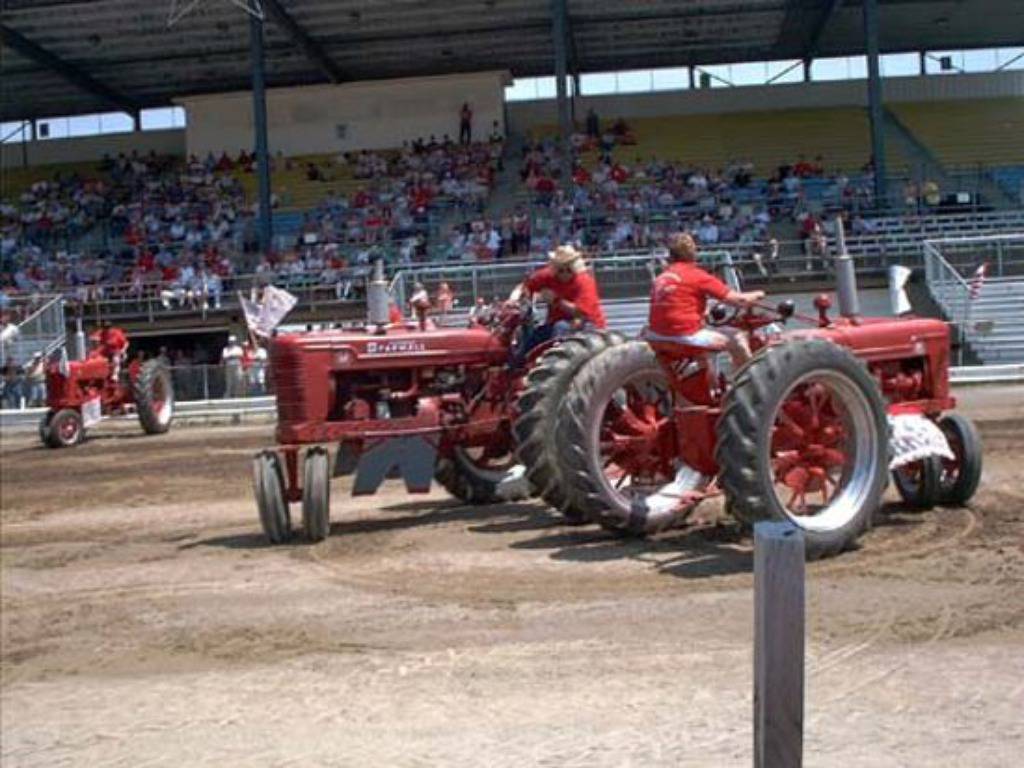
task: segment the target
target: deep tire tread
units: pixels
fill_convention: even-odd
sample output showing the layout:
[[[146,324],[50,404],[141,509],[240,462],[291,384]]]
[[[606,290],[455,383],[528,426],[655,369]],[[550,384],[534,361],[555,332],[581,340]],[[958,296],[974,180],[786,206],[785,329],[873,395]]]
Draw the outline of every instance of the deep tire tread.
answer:
[[[623,343],[626,338],[617,332],[594,331],[565,338],[540,356],[527,376],[517,403],[518,417],[513,425],[518,457],[525,467],[526,477],[533,491],[572,523],[584,523],[588,518],[585,509],[571,502],[566,490],[567,483],[563,471],[565,461],[554,426],[578,371],[590,360],[612,347]]]
[[[872,404],[880,437],[885,440],[884,455],[873,482],[872,491],[861,512],[841,531],[821,533],[804,530],[808,559],[832,556],[849,547],[870,527],[887,480],[888,470],[888,427],[884,402],[876,384],[865,364],[846,349],[824,339],[805,339],[788,341],[764,348],[736,373],[732,386],[726,396],[717,428],[718,436],[715,457],[720,468],[719,483],[725,492],[731,513],[746,527],[764,520],[788,519],[776,505],[773,492],[763,484],[759,467],[763,431],[767,428],[768,412],[796,376],[810,369],[841,369],[862,391]]]

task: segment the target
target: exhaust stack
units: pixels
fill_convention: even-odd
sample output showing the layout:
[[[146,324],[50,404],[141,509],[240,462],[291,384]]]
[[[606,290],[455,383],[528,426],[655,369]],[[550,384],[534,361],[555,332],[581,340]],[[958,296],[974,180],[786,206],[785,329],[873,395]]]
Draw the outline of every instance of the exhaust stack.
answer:
[[[77,361],[85,360],[86,356],[86,339],[81,318],[76,318],[76,329],[74,335],[74,356]]]
[[[860,315],[859,300],[853,259],[847,251],[843,224],[841,216],[836,216],[836,242],[838,254],[835,259],[837,285],[836,286],[840,315],[856,322]]]
[[[388,289],[388,284],[384,272],[383,259],[377,259],[374,263],[373,272],[367,287],[367,301],[368,325],[381,329],[389,323],[389,315],[390,295]]]

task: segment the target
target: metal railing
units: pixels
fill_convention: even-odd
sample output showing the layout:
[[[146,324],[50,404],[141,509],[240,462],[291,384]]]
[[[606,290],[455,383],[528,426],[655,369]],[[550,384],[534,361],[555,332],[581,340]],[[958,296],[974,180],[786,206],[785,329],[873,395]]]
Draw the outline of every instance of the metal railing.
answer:
[[[8,331],[0,345],[0,368],[10,362],[16,364],[25,363],[34,353],[48,354],[53,350],[64,344],[66,336],[64,302],[62,296],[42,297],[43,303],[17,324],[17,331]]]
[[[1024,324],[1018,301],[1024,297],[1024,232],[996,235],[959,237],[924,241],[922,245],[927,285],[932,296],[948,319],[956,325],[961,364],[965,347],[970,345],[984,360],[1024,356]],[[982,264],[988,264],[987,274],[972,297],[971,274]],[[976,314],[985,322],[974,322]],[[1022,354],[1018,355],[1017,347],[1022,347]]]

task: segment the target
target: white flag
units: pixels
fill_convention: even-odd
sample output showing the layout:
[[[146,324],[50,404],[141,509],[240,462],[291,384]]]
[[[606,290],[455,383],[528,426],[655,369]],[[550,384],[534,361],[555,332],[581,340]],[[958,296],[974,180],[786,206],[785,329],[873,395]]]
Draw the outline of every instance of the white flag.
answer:
[[[298,302],[297,297],[282,289],[277,288],[268,284],[263,290],[263,300],[261,304],[257,324],[253,331],[260,336],[269,337],[273,330]]]
[[[893,314],[899,316],[908,313],[913,309],[905,290],[906,285],[913,270],[901,265],[890,265],[889,270],[889,290],[890,302]]]
[[[244,316],[248,328],[255,333],[258,325],[261,306],[257,302],[247,299],[238,291],[238,297]]]

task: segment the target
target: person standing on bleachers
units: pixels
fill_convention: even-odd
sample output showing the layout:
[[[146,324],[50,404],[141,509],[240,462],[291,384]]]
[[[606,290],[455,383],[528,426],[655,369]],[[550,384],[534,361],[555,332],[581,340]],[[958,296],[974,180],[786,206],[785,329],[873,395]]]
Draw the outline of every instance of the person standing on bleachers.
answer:
[[[467,145],[471,143],[472,139],[472,111],[468,103],[463,103],[460,112],[460,127],[459,138],[460,144]]]

